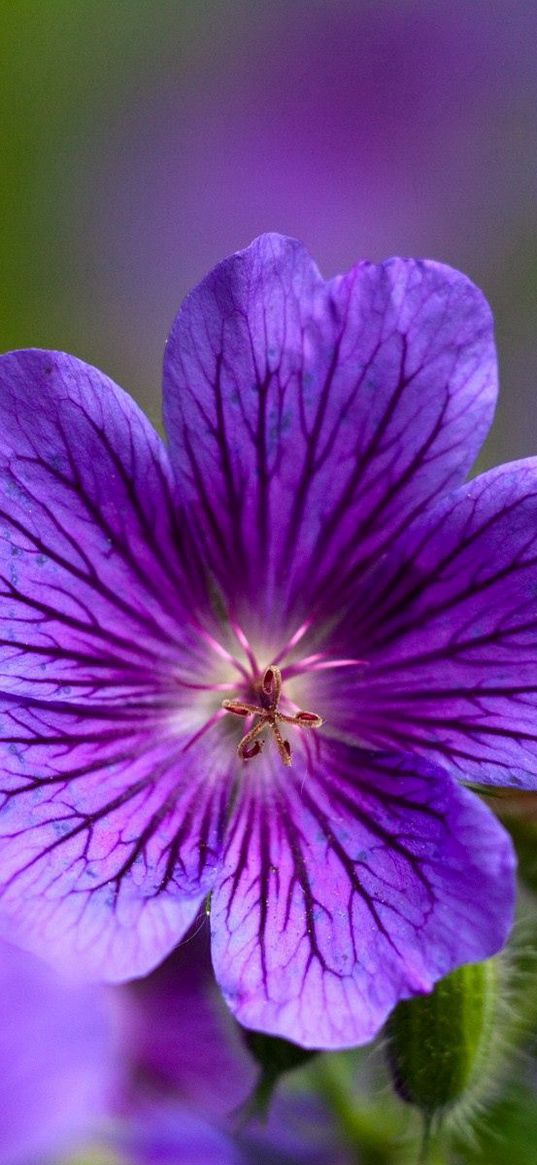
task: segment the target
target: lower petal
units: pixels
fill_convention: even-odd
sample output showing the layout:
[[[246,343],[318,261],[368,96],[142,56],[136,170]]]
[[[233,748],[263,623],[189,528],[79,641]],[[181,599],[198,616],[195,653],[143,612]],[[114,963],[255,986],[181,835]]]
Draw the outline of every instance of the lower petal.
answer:
[[[397,1000],[431,990],[434,982],[461,963],[488,958],[504,944],[511,923],[514,892],[514,856],[508,835],[477,797],[455,785],[444,772],[420,760],[362,751],[338,744],[327,746],[315,774],[299,762],[293,769],[277,770],[244,783],[227,839],[223,869],[212,897],[211,917],[214,969],[229,1006],[243,1025],[291,1039],[307,1047],[343,1048],[372,1040]]]

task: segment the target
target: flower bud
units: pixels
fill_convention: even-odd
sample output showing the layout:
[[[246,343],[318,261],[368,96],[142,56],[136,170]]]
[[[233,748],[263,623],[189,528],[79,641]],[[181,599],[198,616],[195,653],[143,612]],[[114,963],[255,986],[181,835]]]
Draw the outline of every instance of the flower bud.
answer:
[[[494,958],[484,962],[462,966],[438,982],[431,994],[416,997],[399,1004],[388,1021],[387,1029],[389,1062],[396,1089],[403,1100],[418,1107],[429,1121],[440,1118],[445,1112],[470,1101],[483,1092],[492,1076],[491,1055],[498,1000],[498,960]]]

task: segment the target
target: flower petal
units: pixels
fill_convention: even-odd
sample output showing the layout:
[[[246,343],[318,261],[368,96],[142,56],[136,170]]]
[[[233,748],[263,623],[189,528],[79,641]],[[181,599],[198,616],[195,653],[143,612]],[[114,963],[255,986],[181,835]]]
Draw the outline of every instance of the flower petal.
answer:
[[[462,482],[487,431],[496,395],[496,369],[490,312],[481,294],[463,275],[439,263],[394,259],[378,266],[362,262],[345,275],[325,283],[302,245],[278,235],[265,235],[218,266],[185,301],[169,337],[164,370],[165,410],[172,459],[182,495],[214,571],[231,594],[241,585],[257,602],[264,627],[290,586],[306,612],[313,600],[331,602],[391,539],[439,493]]]
[[[142,1106],[129,1120],[116,1124],[109,1136],[110,1147],[121,1160],[137,1165],[206,1165],[210,1162],[217,1162],[221,1165],[248,1165],[249,1158],[244,1155],[236,1141],[227,1132],[212,1124],[194,1110],[172,1100],[167,1099]]]
[[[347,721],[368,744],[424,753],[470,781],[537,788],[537,460],[533,459],[489,471],[444,501],[400,540],[369,580],[367,591],[358,596],[354,615],[348,617],[344,641],[359,643],[369,662],[360,685],[350,686],[346,698],[352,702]]]
[[[258,1066],[247,1050],[238,1028],[224,1003],[215,981],[210,960],[209,927],[207,918],[151,975],[126,986],[117,994],[122,1049],[130,1064],[135,1086],[142,1079],[156,1088],[172,1090],[196,1108],[218,1118],[238,1108],[253,1091],[258,1075]]]
[[[66,354],[33,350],[0,357],[0,619],[0,674],[3,690],[15,690],[25,695],[78,700],[105,689],[113,696],[135,686],[155,686],[156,676],[169,671],[186,641],[185,611],[192,608],[192,550],[185,551],[167,455],[162,442],[133,401],[100,372]]]
[[[121,1078],[116,1046],[116,1037],[105,991],[88,985],[76,985],[60,979],[45,963],[7,943],[0,943],[0,1058],[2,1065],[0,1081],[0,1160],[3,1165],[22,1165],[31,1161],[51,1160],[74,1146],[72,1142],[94,1136],[99,1122],[109,1112]]]
[[[0,932],[58,964],[88,977],[119,980],[141,975],[157,964],[176,944],[197,913],[218,864],[230,779],[208,733],[190,750],[191,736],[141,718],[140,713],[94,706],[55,705],[49,702],[20,705],[3,700],[1,727],[3,749],[0,771]],[[230,765],[239,763],[231,751]]]
[[[252,1121],[247,1127],[237,1129],[237,1114],[232,1114],[224,1126],[210,1123],[200,1112],[168,1098],[143,1104],[123,1122],[116,1124],[107,1138],[108,1146],[132,1165],[208,1165],[214,1161],[221,1165],[349,1165],[348,1147],[338,1141],[329,1113],[319,1100],[311,1094],[294,1090],[282,1095],[279,1087],[265,1122]]]
[[[436,980],[461,963],[486,958],[503,946],[511,922],[514,890],[514,857],[509,837],[477,797],[458,787],[446,774],[422,761],[331,745],[316,773],[301,765],[273,773],[268,786],[245,781],[229,833],[223,872],[213,893],[211,912],[214,968],[226,999],[240,1023],[283,1036],[309,1047],[341,1048],[370,1041],[399,999],[430,990]]]

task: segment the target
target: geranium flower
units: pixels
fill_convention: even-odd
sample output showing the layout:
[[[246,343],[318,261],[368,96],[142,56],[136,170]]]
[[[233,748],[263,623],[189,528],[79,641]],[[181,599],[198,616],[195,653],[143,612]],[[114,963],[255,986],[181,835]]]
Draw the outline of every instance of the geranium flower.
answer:
[[[376,267],[365,262],[326,284],[300,244],[269,234],[217,267],[186,300],[172,329],[165,356],[164,400],[169,452],[131,399],[98,371],[65,354],[35,351],[8,354],[1,359],[1,637],[2,717],[0,908],[4,932],[61,964],[110,981],[142,975],[175,946],[210,892],[213,967],[228,1003],[241,1023],[313,1046],[345,1046],[370,1040],[398,999],[429,990],[435,980],[463,962],[485,958],[504,944],[513,912],[513,854],[507,835],[482,803],[454,780],[535,786],[537,476],[532,462],[506,466],[462,485],[488,429],[497,388],[490,309],[466,277],[437,263],[395,259]]]

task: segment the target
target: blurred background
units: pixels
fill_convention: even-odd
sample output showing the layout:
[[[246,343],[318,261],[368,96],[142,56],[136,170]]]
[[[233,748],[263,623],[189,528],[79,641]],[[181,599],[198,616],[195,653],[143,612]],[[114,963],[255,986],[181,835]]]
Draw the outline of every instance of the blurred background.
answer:
[[[103,368],[141,401],[155,420],[159,416],[160,362],[167,330],[184,294],[216,261],[268,228],[298,236],[308,245],[326,277],[346,269],[359,258],[382,259],[394,253],[432,257],[462,268],[486,291],[496,315],[503,388],[498,426],[486,455],[489,462],[537,452],[537,232],[537,6],[524,0],[450,0],[450,4],[399,0],[173,0],[53,0],[46,4],[12,0],[1,10],[3,99],[0,205],[2,277],[1,348],[36,345],[66,349]]]
[[[134,395],[157,424],[160,416],[160,366],[166,334],[183,296],[215,262],[267,229],[301,237],[327,277],[346,269],[360,258],[379,260],[393,254],[431,257],[463,269],[485,290],[496,316],[502,385],[498,423],[485,451],[484,464],[537,453],[537,6],[526,0],[452,0],[448,3],[350,0],[113,0],[10,0],[0,8],[3,108],[1,120],[0,245],[2,281],[1,349],[39,345],[71,351],[104,370]],[[303,1148],[253,1149],[252,1161],[415,1161],[415,1137],[388,1096],[378,1051],[364,1069],[363,1055],[330,1059],[300,1078],[301,1110],[321,1095],[330,1110],[331,1149],[319,1149],[320,1123],[309,1124]],[[494,1111],[470,1147],[452,1146],[449,1161],[534,1161],[537,1142],[536,1066],[529,1047],[518,1062],[518,1078],[498,1090]],[[175,1116],[181,1149],[168,1129],[150,1146],[133,1132],[127,1159],[187,1162],[188,1127]],[[228,1158],[211,1131],[205,1149],[197,1141],[188,1163]],[[100,1148],[83,1160],[104,1161]]]

